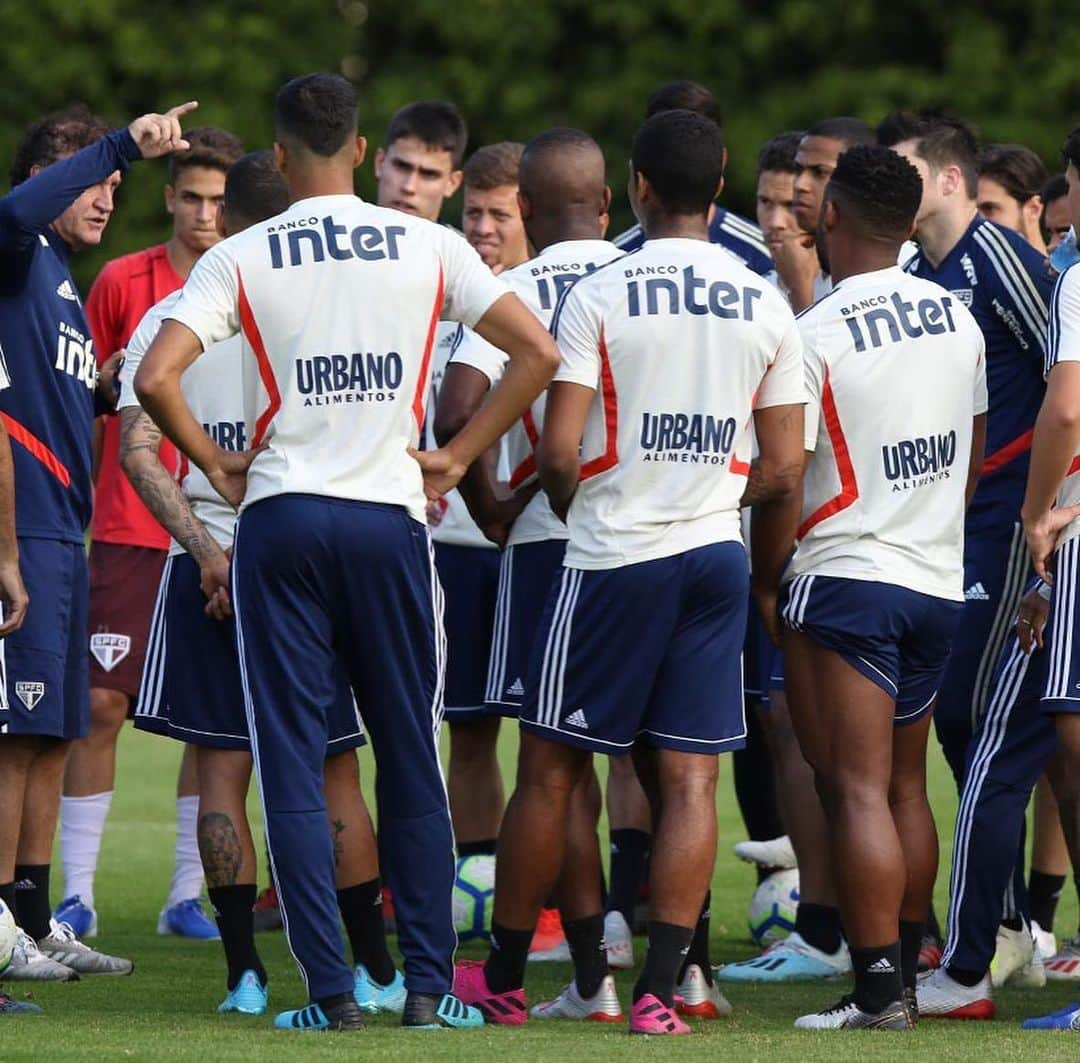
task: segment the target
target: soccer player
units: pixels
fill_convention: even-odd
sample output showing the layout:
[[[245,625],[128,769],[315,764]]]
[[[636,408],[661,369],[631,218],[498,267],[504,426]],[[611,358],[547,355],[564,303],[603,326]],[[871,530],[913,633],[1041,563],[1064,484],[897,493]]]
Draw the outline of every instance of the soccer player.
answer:
[[[766,275],[774,268],[760,228],[748,219],[715,204],[710,213],[709,234],[711,242],[721,245],[755,273]],[[684,109],[705,115],[723,129],[723,120],[717,100],[711,91],[701,84],[687,80],[678,80],[659,85],[648,97],[645,112],[646,119],[665,110]],[[645,240],[643,228],[639,222],[613,240],[624,253],[638,249]]]
[[[538,910],[564,863],[570,792],[589,768],[592,754],[632,751],[651,803],[653,829],[648,956],[634,992],[629,1028],[638,1033],[677,1034],[690,1031],[675,1011],[676,984],[702,910],[716,851],[716,753],[741,745],[744,733],[740,655],[746,612],[748,570],[737,517],[747,471],[733,450],[753,418],[760,443],[759,486],[782,496],[797,489],[801,466],[803,396],[800,349],[793,316],[776,290],[708,241],[707,214],[722,182],[724,155],[721,130],[712,120],[690,111],[665,111],[647,120],[634,139],[629,192],[648,239],[640,251],[585,275],[567,291],[552,321],[564,362],[549,392],[538,456],[539,475],[554,513],[568,519],[569,538],[561,577],[550,591],[526,682],[518,781],[500,832],[492,950],[485,964],[459,966],[455,985],[496,1022],[523,1022],[525,958]]]
[[[982,216],[1004,227],[1017,232],[1044,256],[1047,251],[1040,224],[1043,207],[1040,193],[1047,179],[1046,169],[1041,159],[1030,149],[1018,144],[994,144],[986,147],[979,154],[977,164],[977,209]]]
[[[1053,254],[1068,234],[1071,227],[1068,202],[1068,183],[1063,175],[1055,175],[1047,180],[1040,192],[1043,208],[1041,223],[1048,253]]]
[[[117,737],[124,720],[131,714],[139,689],[154,602],[170,538],[145,507],[118,466],[119,417],[104,417],[91,532],[89,625],[90,734],[73,744],[65,771],[60,821],[61,855],[65,876],[64,898],[53,913],[58,921],[69,923],[80,939],[97,935],[94,883],[103,832],[113,796]],[[229,132],[198,127],[186,133],[190,148],[169,158],[164,206],[172,218],[172,235],[168,241],[106,263],[87,296],[86,309],[98,362],[124,347],[145,312],[166,295],[181,287],[197,258],[218,240],[215,220],[229,166],[242,155],[242,143]],[[158,922],[158,933],[174,933],[199,939],[215,938],[217,931],[200,906],[203,876],[195,834],[198,798],[193,758],[185,753],[178,782],[177,829],[172,886]],[[170,443],[163,443],[163,461],[172,469],[176,459]]]
[[[363,161],[366,143],[357,133],[357,100],[351,84],[337,75],[313,74],[292,80],[280,89],[274,104],[275,154],[288,182],[292,205],[286,213],[218,245],[200,261],[135,375],[135,389],[145,409],[228,501],[243,504],[234,547],[232,591],[248,720],[279,898],[289,942],[305,980],[309,1006],[277,1016],[279,1028],[356,1030],[364,1024],[353,997],[354,975],[342,957],[334,894],[334,866],[322,787],[333,669],[345,666],[376,752],[380,824],[406,968],[405,1026],[475,1026],[481,1017],[450,995],[454,941],[450,900],[454,871],[451,828],[437,745],[442,699],[441,594],[431,561],[424,498],[443,495],[523,412],[546,384],[557,363],[557,350],[545,331],[457,234],[427,221],[363,203],[353,195],[353,169]],[[412,454],[423,422],[436,324],[442,315],[456,317],[511,354],[510,368],[490,400],[446,449]],[[189,412],[180,387],[181,376],[203,350],[238,333],[259,373],[245,373],[245,404],[254,411],[254,456],[230,454],[215,444]]]
[[[513,142],[501,142],[480,148],[466,162],[463,172],[464,198],[462,220],[462,229],[467,240],[496,275],[525,261],[530,256],[517,200],[518,174],[523,145]]]
[[[127,384],[120,398],[122,468],[155,517],[173,534],[175,540],[162,580],[135,726],[188,743],[195,749],[199,788],[198,841],[228,965],[227,997],[218,1010],[260,1014],[265,1010],[267,977],[254,945],[255,852],[245,806],[252,764],[232,619],[227,607],[228,567],[236,520],[234,510],[214,491],[198,469],[187,468],[179,485],[160,460],[161,435]],[[354,749],[365,741],[345,674],[336,672],[337,695],[330,716],[326,781],[327,801],[334,845],[338,902],[354,954],[357,1003],[371,1010],[401,1011],[405,987],[386,949],[374,835],[361,792]],[[245,420],[238,340],[233,338],[207,352],[183,381],[193,412],[225,450],[244,451],[252,426]],[[287,210],[289,192],[269,150],[242,157],[229,171],[217,226],[224,237]],[[130,380],[166,314],[179,298],[177,291],[152,307],[125,348],[125,379]]]
[[[1080,567],[1076,564],[1080,545],[1080,309],[1080,272],[1074,265],[1060,276],[1053,293],[1046,363],[1047,391],[1036,422],[1026,490],[1021,512],[1026,540],[1037,576],[1052,584],[1051,608],[1045,635],[1049,657],[1048,677],[1042,698],[1042,710],[1053,718],[1059,743],[1059,761],[1051,774],[1074,870],[1080,872],[1080,702],[1077,698],[1080,681],[1075,636],[1078,627],[1077,602],[1080,597]],[[1073,129],[1063,145],[1071,222],[1080,226],[1080,126]],[[1080,1001],[1049,1015],[1024,1022],[1024,1028],[1080,1031]]]
[[[81,973],[130,973],[132,963],[93,951],[76,939],[70,928],[51,919],[49,872],[65,759],[71,742],[86,735],[89,723],[86,641],[88,576],[83,536],[91,514],[92,425],[97,401],[100,397],[92,337],[68,264],[72,252],[99,244],[113,210],[115,191],[130,162],[186,149],[179,120],[197,105],[189,102],[163,115],[147,114],[115,132],[83,107],[50,116],[33,126],[19,144],[12,166],[12,189],[0,202],[0,342],[13,385],[0,393],[2,419],[12,440],[20,566],[33,606],[24,625],[4,639],[5,693],[0,705],[0,896],[14,912],[23,931],[7,978],[69,980]],[[8,580],[4,591],[17,607],[16,586]]]
[[[912,230],[923,189],[918,171],[901,157],[878,146],[855,146],[841,155],[826,187],[821,222],[834,290],[798,320],[806,353],[808,458],[797,550],[784,576],[782,608],[786,684],[792,718],[826,810],[840,904],[854,969],[855,991],[834,1006],[796,1020],[798,1028],[910,1028],[915,1020],[904,993],[913,993],[918,952],[937,864],[936,836],[925,789],[926,746],[933,703],[961,611],[963,515],[981,468],[986,403],[984,342],[975,320],[955,296],[896,267],[900,247]]]

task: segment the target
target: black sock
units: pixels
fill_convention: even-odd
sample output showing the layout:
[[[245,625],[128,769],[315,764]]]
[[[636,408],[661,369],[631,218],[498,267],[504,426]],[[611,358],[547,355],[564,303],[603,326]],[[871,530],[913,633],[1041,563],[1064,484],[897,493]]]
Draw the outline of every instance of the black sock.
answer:
[[[946,968],[946,973],[955,981],[961,985],[969,988],[973,987],[979,983],[985,975],[987,971],[977,972],[957,967],[950,964]]]
[[[35,940],[40,940],[50,934],[51,906],[49,900],[49,882],[50,868],[48,864],[40,865],[17,864],[15,868],[15,911],[17,924]]]
[[[14,880],[8,883],[0,884],[0,900],[8,909],[17,923],[16,902],[16,893]]]
[[[607,910],[621,912],[629,927],[633,927],[634,909],[638,898],[640,886],[645,876],[649,850],[651,846],[651,835],[647,832],[630,828],[610,830],[610,887]]]
[[[899,941],[888,945],[865,949],[850,948],[855,985],[853,997],[856,1004],[864,1011],[872,1013],[880,1012],[890,1003],[903,998],[903,985],[901,971],[901,945]]]
[[[1066,875],[1051,875],[1032,868],[1028,883],[1029,905],[1032,920],[1045,930],[1052,931],[1057,906],[1064,889]]]
[[[925,929],[925,924],[921,922],[912,922],[901,920],[899,924],[901,956],[901,968],[903,984],[906,989],[915,989],[918,970],[918,958]]]
[[[700,915],[684,962],[679,971],[679,982],[683,980],[688,966],[695,964],[700,968],[708,984],[712,985],[712,970],[709,952],[709,940],[711,913],[711,891],[707,891]]]
[[[208,887],[208,894],[220,934],[228,970],[227,983],[230,991],[236,987],[242,974],[247,970],[254,970],[264,987],[269,979],[255,947],[253,919],[253,909],[258,887],[254,884],[240,884],[228,886]]]
[[[485,965],[485,977],[489,988],[497,994],[523,987],[525,970],[530,945],[533,935],[533,930],[516,930],[504,927],[493,920],[491,933],[492,947]]]
[[[1012,931],[1019,931],[1023,926],[1023,920],[1021,916],[1016,915],[1009,917],[1002,917],[1000,921],[1001,926]]]
[[[942,942],[943,937],[940,925],[933,904],[931,907],[926,924],[926,934],[934,939],[938,943]]]
[[[839,910],[835,907],[800,901],[797,908],[795,931],[811,946],[831,955],[839,949],[843,939]]]
[[[603,939],[603,914],[598,914],[571,921],[563,921],[563,928],[573,961],[577,990],[585,1000],[596,994],[603,980],[609,972],[606,950]]]
[[[678,973],[682,966],[694,935],[694,929],[651,920],[648,924],[648,949],[644,966],[633,991],[633,999],[635,1003],[643,996],[651,993],[669,1007],[674,1006],[674,994]]]
[[[338,905],[350,944],[355,964],[363,964],[374,981],[383,986],[389,985],[395,977],[395,967],[387,947],[385,923],[382,910],[382,881],[378,877],[367,882],[348,887],[337,891]]]
[[[482,855],[487,855],[494,856],[496,852],[497,839],[493,838],[469,842],[457,842],[457,853],[459,859],[464,859],[471,856]]]

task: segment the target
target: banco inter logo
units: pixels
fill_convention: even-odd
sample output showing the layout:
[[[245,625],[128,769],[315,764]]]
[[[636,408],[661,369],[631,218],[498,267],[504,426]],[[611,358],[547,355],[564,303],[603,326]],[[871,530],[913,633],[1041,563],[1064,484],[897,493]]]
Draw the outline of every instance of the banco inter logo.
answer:
[[[296,360],[296,377],[298,392],[304,396],[304,406],[322,406],[368,402],[386,402],[394,399],[403,377],[403,362],[399,353],[392,351],[378,355],[371,352],[356,352],[349,354],[320,355]]]
[[[84,336],[81,331],[61,320],[58,324],[57,352],[53,368],[82,381],[91,391],[95,386],[97,364],[93,351],[93,338]]]
[[[886,479],[892,482],[892,492],[907,490],[949,478],[956,456],[957,446],[956,433],[954,429],[946,434],[909,438],[882,447],[883,465]]]
[[[914,339],[926,335],[938,335],[957,331],[952,314],[952,300],[950,296],[920,299],[915,303],[905,300],[899,292],[893,292],[890,296],[878,295],[862,299],[852,305],[842,307],[841,312],[854,344],[855,352],[864,352],[869,347],[878,349],[888,343],[899,343],[904,336]]]
[[[690,313],[699,316],[709,314],[722,319],[754,320],[754,307],[763,294],[761,289],[750,287],[743,288],[727,281],[710,281],[696,274],[693,266],[680,267],[674,264],[625,267],[628,316]]]
[[[646,413],[642,415],[640,443],[644,451],[643,460],[712,465],[725,465],[736,437],[737,427],[735,418],[719,418],[711,415],[676,413]]]
[[[354,259],[369,261],[399,258],[398,240],[406,234],[406,227],[393,225],[383,228],[363,224],[350,229],[346,226],[337,224],[330,215],[321,219],[314,217],[294,219],[271,226],[267,231],[271,268],[278,269],[310,263],[321,263],[328,259],[340,261]]]

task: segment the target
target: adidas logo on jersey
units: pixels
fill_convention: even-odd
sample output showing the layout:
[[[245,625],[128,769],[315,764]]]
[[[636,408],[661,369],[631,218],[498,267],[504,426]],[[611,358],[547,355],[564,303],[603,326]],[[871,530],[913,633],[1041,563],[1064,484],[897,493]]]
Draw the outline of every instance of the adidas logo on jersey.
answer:
[[[32,711],[41,700],[45,692],[45,684],[41,682],[20,681],[15,684],[15,693],[25,706],[28,711]]]
[[[867,968],[868,972],[879,974],[890,974],[895,973],[895,968],[890,961],[886,957],[882,957]]]
[[[520,677],[515,679],[511,686],[507,688],[507,694],[515,696],[523,696],[525,692],[523,683]]]
[[[971,601],[974,600],[985,601],[990,599],[990,596],[981,582],[977,582],[965,590],[965,600]]]
[[[66,279],[56,289],[58,295],[66,300],[78,302],[78,295],[70,281]]]
[[[588,724],[582,710],[578,709],[573,712],[565,719],[564,723],[568,726],[584,729],[588,729]]]

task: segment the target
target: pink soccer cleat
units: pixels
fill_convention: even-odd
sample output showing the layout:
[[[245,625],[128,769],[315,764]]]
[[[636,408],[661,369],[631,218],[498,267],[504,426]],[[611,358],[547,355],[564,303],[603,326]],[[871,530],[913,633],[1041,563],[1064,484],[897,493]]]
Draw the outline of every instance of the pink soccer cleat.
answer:
[[[482,961],[464,960],[455,965],[453,992],[463,1003],[477,1007],[489,1023],[509,1025],[524,1025],[528,1017],[524,989],[520,988],[502,993],[495,993],[488,987]]]
[[[644,994],[632,1007],[630,1022],[630,1033],[646,1035],[681,1035],[691,1033],[691,1028],[679,1018],[674,1009],[666,1005],[653,994]]]

